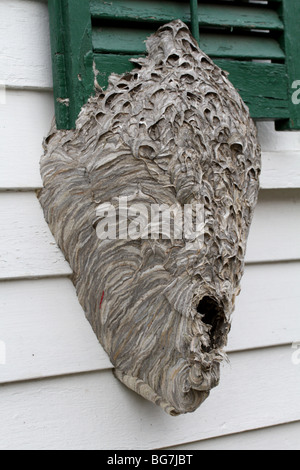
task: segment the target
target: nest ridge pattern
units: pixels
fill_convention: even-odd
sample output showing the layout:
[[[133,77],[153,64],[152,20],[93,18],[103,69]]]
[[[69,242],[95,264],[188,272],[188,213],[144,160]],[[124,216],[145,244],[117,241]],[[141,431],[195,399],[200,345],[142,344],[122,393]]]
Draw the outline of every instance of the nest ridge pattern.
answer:
[[[235,298],[239,293],[248,234],[259,189],[260,153],[255,126],[244,103],[224,72],[199,48],[185,24],[178,20],[162,27],[146,41],[148,56],[134,61],[138,68],[122,76],[111,74],[107,91],[99,90],[82,109],[74,131],[57,131],[54,125],[44,143],[44,154],[41,160],[42,189],[39,196],[45,217],[56,240],[73,270],[73,280],[79,300],[98,338],[115,368],[115,375],[127,386],[173,415],[194,411],[208,396],[211,388],[219,383],[219,367],[227,340]],[[205,222],[203,247],[186,249],[186,240],[99,240],[96,233],[98,205],[107,202],[116,205],[120,196],[127,196],[133,203],[163,204],[177,208],[197,202],[203,204]]]

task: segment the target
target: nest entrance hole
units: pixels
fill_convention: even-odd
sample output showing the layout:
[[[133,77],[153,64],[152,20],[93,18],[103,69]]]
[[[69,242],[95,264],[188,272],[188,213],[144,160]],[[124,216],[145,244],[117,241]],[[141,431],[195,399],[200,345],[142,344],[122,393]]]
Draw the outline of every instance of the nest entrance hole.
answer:
[[[219,304],[214,298],[208,296],[204,296],[200,301],[197,307],[197,311],[202,317],[202,322],[210,326],[211,328],[210,333],[211,343],[211,347],[213,348],[218,346],[222,338],[222,334],[223,328],[221,327],[225,324],[225,319],[222,307]]]

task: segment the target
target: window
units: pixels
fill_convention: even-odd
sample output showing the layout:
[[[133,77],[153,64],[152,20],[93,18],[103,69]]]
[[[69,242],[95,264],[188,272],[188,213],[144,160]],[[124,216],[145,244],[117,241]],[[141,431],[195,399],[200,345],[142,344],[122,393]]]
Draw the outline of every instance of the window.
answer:
[[[197,0],[175,0],[49,0],[49,4],[56,121],[59,129],[69,129],[75,127],[75,121],[82,106],[94,92],[94,66],[99,72],[97,79],[100,86],[105,87],[109,76],[112,72],[121,74],[135,67],[129,62],[130,58],[145,54],[145,39],[161,25],[178,18],[191,26],[196,37],[196,25],[198,21],[200,47],[223,69],[229,71],[229,78],[240,93],[254,119],[274,119],[278,129],[300,129],[300,101],[297,90],[300,86],[300,29],[298,25],[300,18],[300,0],[200,0],[196,10]],[[191,11],[195,13],[191,19]]]

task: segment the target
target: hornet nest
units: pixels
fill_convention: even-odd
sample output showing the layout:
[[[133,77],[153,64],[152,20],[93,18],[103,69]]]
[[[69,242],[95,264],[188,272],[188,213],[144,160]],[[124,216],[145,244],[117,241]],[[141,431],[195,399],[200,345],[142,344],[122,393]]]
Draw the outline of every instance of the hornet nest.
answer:
[[[162,27],[146,41],[148,53],[147,58],[133,59],[138,68],[122,76],[111,74],[107,91],[100,90],[83,106],[74,131],[57,131],[54,125],[44,143],[45,153],[41,160],[41,172],[44,186],[39,195],[45,217],[56,240],[73,270],[73,280],[79,300],[95,333],[115,368],[115,375],[127,386],[173,415],[194,411],[208,397],[210,390],[218,384],[220,364],[230,327],[230,319],[243,271],[246,242],[259,189],[260,153],[255,126],[244,103],[224,72],[200,49],[183,22],[176,20]],[[186,205],[200,204],[203,210],[202,244],[182,238],[155,236],[101,238],[97,234],[100,218],[97,208],[106,206],[118,209],[119,198],[125,198],[137,207],[150,207],[154,204],[165,205],[178,212]]]

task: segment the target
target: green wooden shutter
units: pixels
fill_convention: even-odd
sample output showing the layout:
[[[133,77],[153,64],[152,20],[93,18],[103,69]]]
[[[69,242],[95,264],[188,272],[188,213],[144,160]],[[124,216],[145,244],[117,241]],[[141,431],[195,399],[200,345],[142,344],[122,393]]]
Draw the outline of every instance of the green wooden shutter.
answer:
[[[248,106],[254,119],[274,119],[278,128],[285,129],[300,129],[300,105],[294,104],[292,98],[295,88],[300,77],[300,0],[272,0],[260,2],[253,0],[200,0],[196,9],[197,2],[192,0],[192,10],[189,0],[49,0],[49,5],[56,119],[58,128],[63,129],[73,128],[80,109],[94,91],[94,66],[99,72],[97,79],[99,85],[105,88],[109,75],[113,72],[120,74],[131,70],[134,66],[128,60],[133,57],[139,57],[145,53],[145,39],[161,25],[174,19],[180,19],[192,27],[195,36],[199,35],[199,45],[220,67],[229,72],[229,78],[237,89]]]

